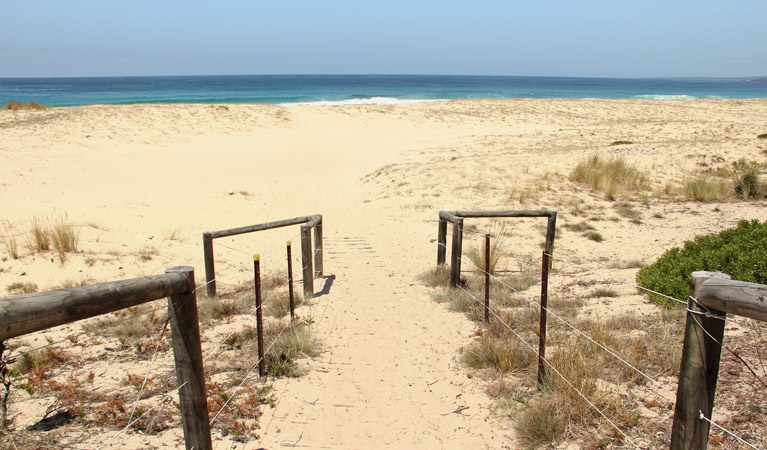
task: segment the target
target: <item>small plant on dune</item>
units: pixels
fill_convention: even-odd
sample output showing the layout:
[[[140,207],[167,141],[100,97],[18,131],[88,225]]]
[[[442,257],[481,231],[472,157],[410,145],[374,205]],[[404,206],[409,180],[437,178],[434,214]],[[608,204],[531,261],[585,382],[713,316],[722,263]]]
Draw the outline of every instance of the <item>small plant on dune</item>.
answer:
[[[285,317],[290,313],[290,299],[287,292],[279,292],[272,297],[266,305],[265,312],[267,315],[278,319]]]
[[[443,264],[444,265],[439,265],[419,275],[416,279],[428,287],[443,287],[449,284],[450,270],[448,266]]]
[[[38,285],[32,282],[15,282],[9,285],[8,285],[6,289],[10,295],[16,295],[33,293],[38,291]]]
[[[610,145],[610,146],[629,145],[633,144],[633,142],[632,141],[622,140],[617,140],[608,145]]]
[[[520,441],[522,442],[526,449],[536,449],[556,441],[564,435],[568,424],[561,419],[560,406],[555,396],[548,394],[536,400],[530,404],[523,410],[514,423],[514,428]]]
[[[593,189],[602,191],[609,200],[614,199],[619,190],[632,191],[648,190],[648,178],[634,167],[627,163],[621,157],[611,157],[603,158],[598,155],[594,155],[579,163],[571,173],[569,179],[574,182],[587,185]]]
[[[767,133],[765,133],[757,135],[757,138],[760,139],[767,139]]]
[[[12,224],[7,220],[3,222],[3,243],[7,253],[14,259],[19,259],[18,244],[16,238],[12,232]]]
[[[503,247],[502,240],[497,237],[505,236],[505,224],[496,222],[491,228],[490,233],[491,237],[489,261],[489,273],[495,273],[499,262],[507,253]],[[486,265],[486,256],[485,239],[482,237],[482,244],[478,246],[472,246],[466,251],[466,256],[472,264],[472,269],[477,273],[483,275]]]
[[[18,101],[9,101],[1,108],[4,110],[10,110],[14,111],[23,110],[42,110],[49,109],[49,107],[38,103],[34,101],[31,101],[27,103],[23,103]]]
[[[50,233],[52,242],[55,249],[58,253],[61,260],[64,261],[68,252],[76,252],[78,248],[79,233],[76,227],[70,222],[66,213],[53,218],[51,222],[51,229]]]
[[[598,232],[594,231],[589,231],[584,234],[584,236],[588,239],[597,242],[603,242],[604,240],[603,236]]]
[[[267,370],[271,376],[282,376],[295,377],[303,375],[306,371],[295,362],[298,358],[318,356],[320,350],[320,343],[314,336],[307,323],[291,323],[286,325],[282,322],[273,322],[266,325],[264,332],[264,342],[271,346],[265,357]]]
[[[699,176],[689,179],[685,179],[683,183],[683,193],[686,199],[696,201],[708,202],[711,201],[726,201],[732,199],[733,195],[732,185],[728,181],[716,179],[709,177]]]
[[[519,372],[529,367],[533,363],[532,353],[526,348],[519,344],[517,340],[502,339],[498,339],[482,336],[476,340],[464,350],[462,361],[468,366],[477,369],[482,369],[489,368],[502,373],[514,373]]]
[[[756,170],[749,170],[749,171],[736,178],[735,177],[734,187],[735,193],[744,200],[751,199],[757,199],[765,197],[765,190],[764,186],[760,181]]]
[[[30,250],[39,252],[42,251],[46,251],[50,250],[51,244],[51,232],[45,225],[42,220],[35,216],[32,220],[31,239],[28,246],[29,246]]]

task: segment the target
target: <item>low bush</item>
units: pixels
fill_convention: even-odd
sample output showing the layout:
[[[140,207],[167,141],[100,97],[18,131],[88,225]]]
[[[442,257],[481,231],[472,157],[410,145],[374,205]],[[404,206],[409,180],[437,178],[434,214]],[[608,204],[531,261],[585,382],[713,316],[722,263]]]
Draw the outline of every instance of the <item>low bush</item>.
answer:
[[[609,157],[603,158],[598,155],[594,155],[579,163],[569,176],[570,181],[591,186],[594,189],[602,191],[609,200],[613,200],[618,190],[631,191],[638,191],[647,190],[649,185],[647,177],[634,167],[619,157]]]
[[[27,103],[22,103],[18,101],[8,101],[5,106],[0,109],[7,110],[14,110],[12,111],[21,110],[44,110],[49,108],[48,106],[42,105],[34,101],[31,101]]]
[[[765,284],[767,280],[767,223],[761,223],[757,220],[742,220],[736,228],[725,230],[718,234],[698,237],[692,241],[687,241],[682,248],[674,248],[667,251],[654,263],[643,268],[637,274],[637,283],[642,286],[683,301],[689,294],[688,281],[693,271],[713,271],[725,273],[738,280]],[[659,305],[670,306],[678,302],[650,293],[650,299]]]

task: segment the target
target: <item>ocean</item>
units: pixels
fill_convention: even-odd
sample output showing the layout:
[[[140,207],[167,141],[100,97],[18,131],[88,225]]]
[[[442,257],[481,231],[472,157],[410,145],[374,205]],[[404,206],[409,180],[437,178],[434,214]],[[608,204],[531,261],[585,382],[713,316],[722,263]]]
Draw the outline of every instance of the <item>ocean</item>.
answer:
[[[250,76],[183,76],[137,77],[33,78],[0,78],[0,106],[9,101],[36,102],[51,106],[67,106],[99,104],[166,103],[255,103],[289,105],[311,103],[326,104],[401,103],[458,99],[490,98],[497,99],[526,98],[621,98],[666,100],[681,99],[732,99],[767,98],[767,83],[750,79],[641,79],[496,76],[388,75],[254,75]]]

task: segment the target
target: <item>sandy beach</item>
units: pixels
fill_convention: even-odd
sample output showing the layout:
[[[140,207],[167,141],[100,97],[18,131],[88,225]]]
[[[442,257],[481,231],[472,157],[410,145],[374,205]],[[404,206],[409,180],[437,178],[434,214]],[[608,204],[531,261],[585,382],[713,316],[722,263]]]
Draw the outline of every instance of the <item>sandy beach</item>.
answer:
[[[469,100],[392,105],[304,106],[175,104],[70,107],[35,111],[0,111],[0,216],[7,235],[19,240],[18,260],[0,247],[0,296],[16,283],[31,283],[41,290],[158,274],[175,265],[193,265],[198,283],[204,280],[202,232],[315,214],[323,214],[325,243],[325,277],[316,281],[316,290],[327,289],[301,315],[312,318],[312,328],[324,346],[321,355],[307,361],[308,375],[274,381],[276,408],[264,407],[259,438],[244,445],[217,434],[214,448],[236,448],[519,448],[510,419],[486,393],[486,380],[459,362],[460,351],[476,336],[477,324],[435,302],[417,276],[435,267],[438,210],[477,210],[553,209],[558,211],[555,270],[550,288],[583,297],[583,315],[656,314],[658,309],[632,286],[613,283],[619,296],[593,299],[578,280],[600,280],[598,275],[566,270],[568,260],[633,282],[637,269],[617,269],[609,263],[635,261],[651,263],[665,251],[699,235],[719,232],[743,219],[767,220],[765,201],[696,202],[662,192],[709,167],[727,166],[740,159],[767,163],[767,141],[755,137],[767,131],[767,100],[519,100]],[[226,239],[216,243],[217,284],[227,290],[252,283],[252,253],[261,253],[265,272],[283,271],[285,240],[298,241],[298,226]],[[619,193],[616,201],[568,179],[577,163],[594,154],[623,157],[648,177],[650,187],[645,193]],[[66,216],[79,232],[78,250],[63,261],[55,251],[35,252],[26,247],[32,220]],[[507,220],[511,268],[522,258],[540,263],[543,220]],[[181,437],[180,428],[156,435],[130,434],[121,448],[176,448]],[[31,417],[48,407],[40,400],[34,410],[23,389],[12,396],[11,417]],[[588,220],[603,238],[599,243],[563,226]],[[616,212],[615,203],[629,202],[641,217],[633,222]],[[24,340],[27,347],[45,344],[44,332]],[[102,363],[95,374],[115,381],[108,363]],[[463,248],[479,243],[479,236],[468,234]],[[83,439],[86,449],[101,441],[97,436]],[[203,352],[217,344],[211,336]],[[477,233],[490,222],[478,220]],[[80,330],[76,323],[61,335]]]

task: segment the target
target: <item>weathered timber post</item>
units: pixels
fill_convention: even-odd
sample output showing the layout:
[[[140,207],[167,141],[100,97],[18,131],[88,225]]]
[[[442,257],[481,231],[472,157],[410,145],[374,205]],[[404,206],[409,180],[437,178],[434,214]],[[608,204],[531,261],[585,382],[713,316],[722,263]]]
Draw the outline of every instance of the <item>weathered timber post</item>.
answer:
[[[303,274],[303,284],[304,298],[312,298],[314,295],[313,279],[312,256],[311,229],[312,228],[305,224],[301,226],[301,238]]]
[[[539,327],[538,371],[537,378],[539,391],[543,386],[546,374],[544,361],[545,359],[546,340],[547,328],[547,316],[548,284],[550,261],[550,257],[548,251],[543,251],[542,254],[541,303]]]
[[[216,294],[215,273],[213,247],[213,238],[210,232],[203,232],[203,242],[204,258],[206,282],[207,289],[206,290],[208,297],[214,297]]]
[[[293,321],[295,321],[294,305],[293,276],[292,267],[292,245],[291,241],[287,241],[287,267],[288,275],[289,297],[289,303],[291,319]]]
[[[314,276],[319,277],[323,275],[323,241],[322,218],[314,225]]]
[[[178,266],[166,269],[166,273],[180,273],[186,276],[188,281],[188,288],[184,293],[171,295],[167,300],[175,363],[177,383],[184,386],[178,392],[179,396],[186,450],[212,450],[206,391],[201,350],[196,296],[195,291],[194,268],[187,266]]]
[[[445,264],[446,260],[446,241],[447,225],[447,221],[441,218],[439,220],[438,228],[437,265],[441,265]]]
[[[489,312],[490,310],[490,245],[490,235],[486,233],[485,240],[485,265],[484,272],[485,284],[484,288],[485,298],[485,304],[484,319],[486,323],[490,322]]]
[[[556,227],[557,211],[550,211],[547,222],[547,230],[545,246],[545,251],[550,255],[552,255],[554,248],[555,233]]]
[[[257,341],[259,361],[258,360],[259,370],[259,376],[263,377],[266,373],[265,368],[263,330],[263,318],[261,290],[260,258],[260,254],[254,254],[254,279],[257,328]]]
[[[453,221],[453,234],[451,254],[451,263],[450,286],[454,288],[460,283],[461,260],[462,250],[463,224],[464,219],[462,218]]]
[[[700,306],[693,298],[697,298],[697,292],[703,282],[711,278],[722,278],[729,279],[729,275],[713,272],[693,272],[690,282],[690,297],[687,306],[687,314],[680,372],[671,438],[671,450],[694,449],[707,449],[710,423],[700,418],[701,413],[710,419],[712,411],[721,354],[721,345],[724,334],[726,312]]]

